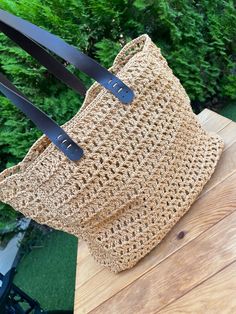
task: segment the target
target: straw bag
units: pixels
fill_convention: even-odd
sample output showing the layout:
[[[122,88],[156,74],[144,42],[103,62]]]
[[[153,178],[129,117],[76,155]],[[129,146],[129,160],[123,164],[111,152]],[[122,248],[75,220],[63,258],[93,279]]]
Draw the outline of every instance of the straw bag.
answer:
[[[155,247],[187,211],[213,173],[224,146],[223,142],[218,135],[204,131],[191,108],[189,99],[178,78],[174,76],[160,50],[152,41],[148,35],[144,34],[125,45],[118,54],[111,68],[107,70],[93,60],[55,36],[0,9],[0,29],[36,58],[53,73],[71,87],[83,94],[85,91],[81,82],[49,54],[42,45],[94,78],[96,82],[88,89],[81,109],[75,116],[61,127],[31,104],[6,78],[1,75],[0,90],[34,122],[45,134],[37,140],[20,163],[3,171],[0,175],[0,200],[10,205],[17,210],[40,223],[71,233],[85,240],[96,261],[115,272],[130,268]]]

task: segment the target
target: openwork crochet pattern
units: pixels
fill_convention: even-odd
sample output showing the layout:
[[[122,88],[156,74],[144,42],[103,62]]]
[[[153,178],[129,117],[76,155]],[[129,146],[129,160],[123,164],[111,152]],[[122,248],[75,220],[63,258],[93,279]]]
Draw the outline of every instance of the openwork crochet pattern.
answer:
[[[82,107],[76,115],[62,126],[69,136],[84,149],[84,156],[77,162],[71,161],[44,135],[37,140],[20,163],[3,171],[0,175],[0,200],[9,204],[18,211],[40,223],[69,232],[84,239],[96,261],[113,271],[118,272],[132,267],[158,244],[189,208],[213,173],[224,146],[222,139],[218,135],[204,131],[191,108],[189,99],[178,78],[176,78],[159,50],[148,35],[144,34],[125,45],[115,59],[113,65],[109,70],[116,75],[135,92],[134,101],[129,105],[124,105],[102,86],[95,82],[88,90]]]

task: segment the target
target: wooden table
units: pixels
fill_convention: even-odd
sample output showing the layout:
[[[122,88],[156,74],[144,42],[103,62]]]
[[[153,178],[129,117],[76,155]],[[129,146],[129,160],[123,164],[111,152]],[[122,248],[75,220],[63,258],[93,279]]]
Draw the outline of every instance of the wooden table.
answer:
[[[216,170],[209,182],[205,185],[204,189],[189,211],[168,234],[162,243],[133,268],[118,274],[114,274],[96,264],[93,259],[88,253],[88,249],[83,241],[79,241],[78,252],[76,285],[75,296],[75,313],[127,314],[174,313],[204,314],[208,313],[231,314],[236,313],[236,123],[209,110],[205,109],[198,116],[201,123],[206,130],[217,132],[224,139],[225,145],[224,151],[219,162]],[[180,240],[178,235],[182,230],[186,235]]]

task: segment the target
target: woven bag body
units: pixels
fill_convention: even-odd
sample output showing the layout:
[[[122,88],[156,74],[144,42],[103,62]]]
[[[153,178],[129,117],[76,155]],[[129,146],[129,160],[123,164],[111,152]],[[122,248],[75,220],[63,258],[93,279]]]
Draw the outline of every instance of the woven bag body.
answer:
[[[214,171],[224,145],[222,139],[217,135],[203,130],[191,108],[189,99],[178,78],[174,76],[166,61],[148,35],[144,34],[125,45],[117,56],[110,71],[115,74],[134,91],[135,97],[130,105],[124,105],[113,95],[98,83],[94,83],[87,92],[82,108],[73,118],[61,127],[84,149],[84,157],[76,162],[71,161],[44,135],[37,140],[20,163],[3,171],[0,175],[0,200],[10,205],[17,210],[40,223],[71,233],[85,240],[96,261],[113,271],[118,272],[133,266],[157,245],[190,207]]]

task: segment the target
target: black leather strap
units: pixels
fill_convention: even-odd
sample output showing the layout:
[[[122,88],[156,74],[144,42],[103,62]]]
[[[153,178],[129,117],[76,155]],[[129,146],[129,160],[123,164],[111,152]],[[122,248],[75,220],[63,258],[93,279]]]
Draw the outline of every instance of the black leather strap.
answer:
[[[16,87],[7,80],[5,76],[0,73],[0,91],[16,105],[27,117],[33,121],[38,128],[44,132],[51,141],[67,156],[70,160],[75,161],[79,160],[83,155],[83,149],[76,144],[58,124],[39,109],[32,104],[21,92],[16,89]]]
[[[117,77],[107,70],[94,60],[67,43],[58,37],[50,33],[43,29],[38,27],[31,23],[22,19],[0,9],[0,21],[5,24],[23,34],[35,42],[39,44],[53,52],[85,73],[94,79],[111,92],[123,103],[128,104],[133,100],[134,94],[132,90]]]
[[[49,71],[59,79],[77,92],[83,96],[85,96],[86,88],[82,82],[74,75],[69,71],[59,62],[54,58],[43,48],[35,42],[27,37],[23,34],[11,27],[4,23],[0,21],[0,31],[1,31],[20,46],[22,48],[35,58],[41,64],[46,67]]]
[[[84,95],[86,90],[83,84],[61,64],[48,53],[41,45],[50,50],[59,56],[96,80],[102,85],[109,90],[123,103],[128,104],[133,100],[134,95],[133,91],[118,78],[100,65],[95,61],[81,52],[66,43],[61,39],[34,25],[11,14],[0,9],[0,30],[13,40],[34,57],[57,77],[63,81],[78,92]],[[80,159],[83,155],[83,149],[76,144],[66,133],[60,126],[42,111],[36,107],[12,84],[0,73],[0,91],[14,103],[28,118],[32,120],[37,127],[71,160],[76,161]]]

